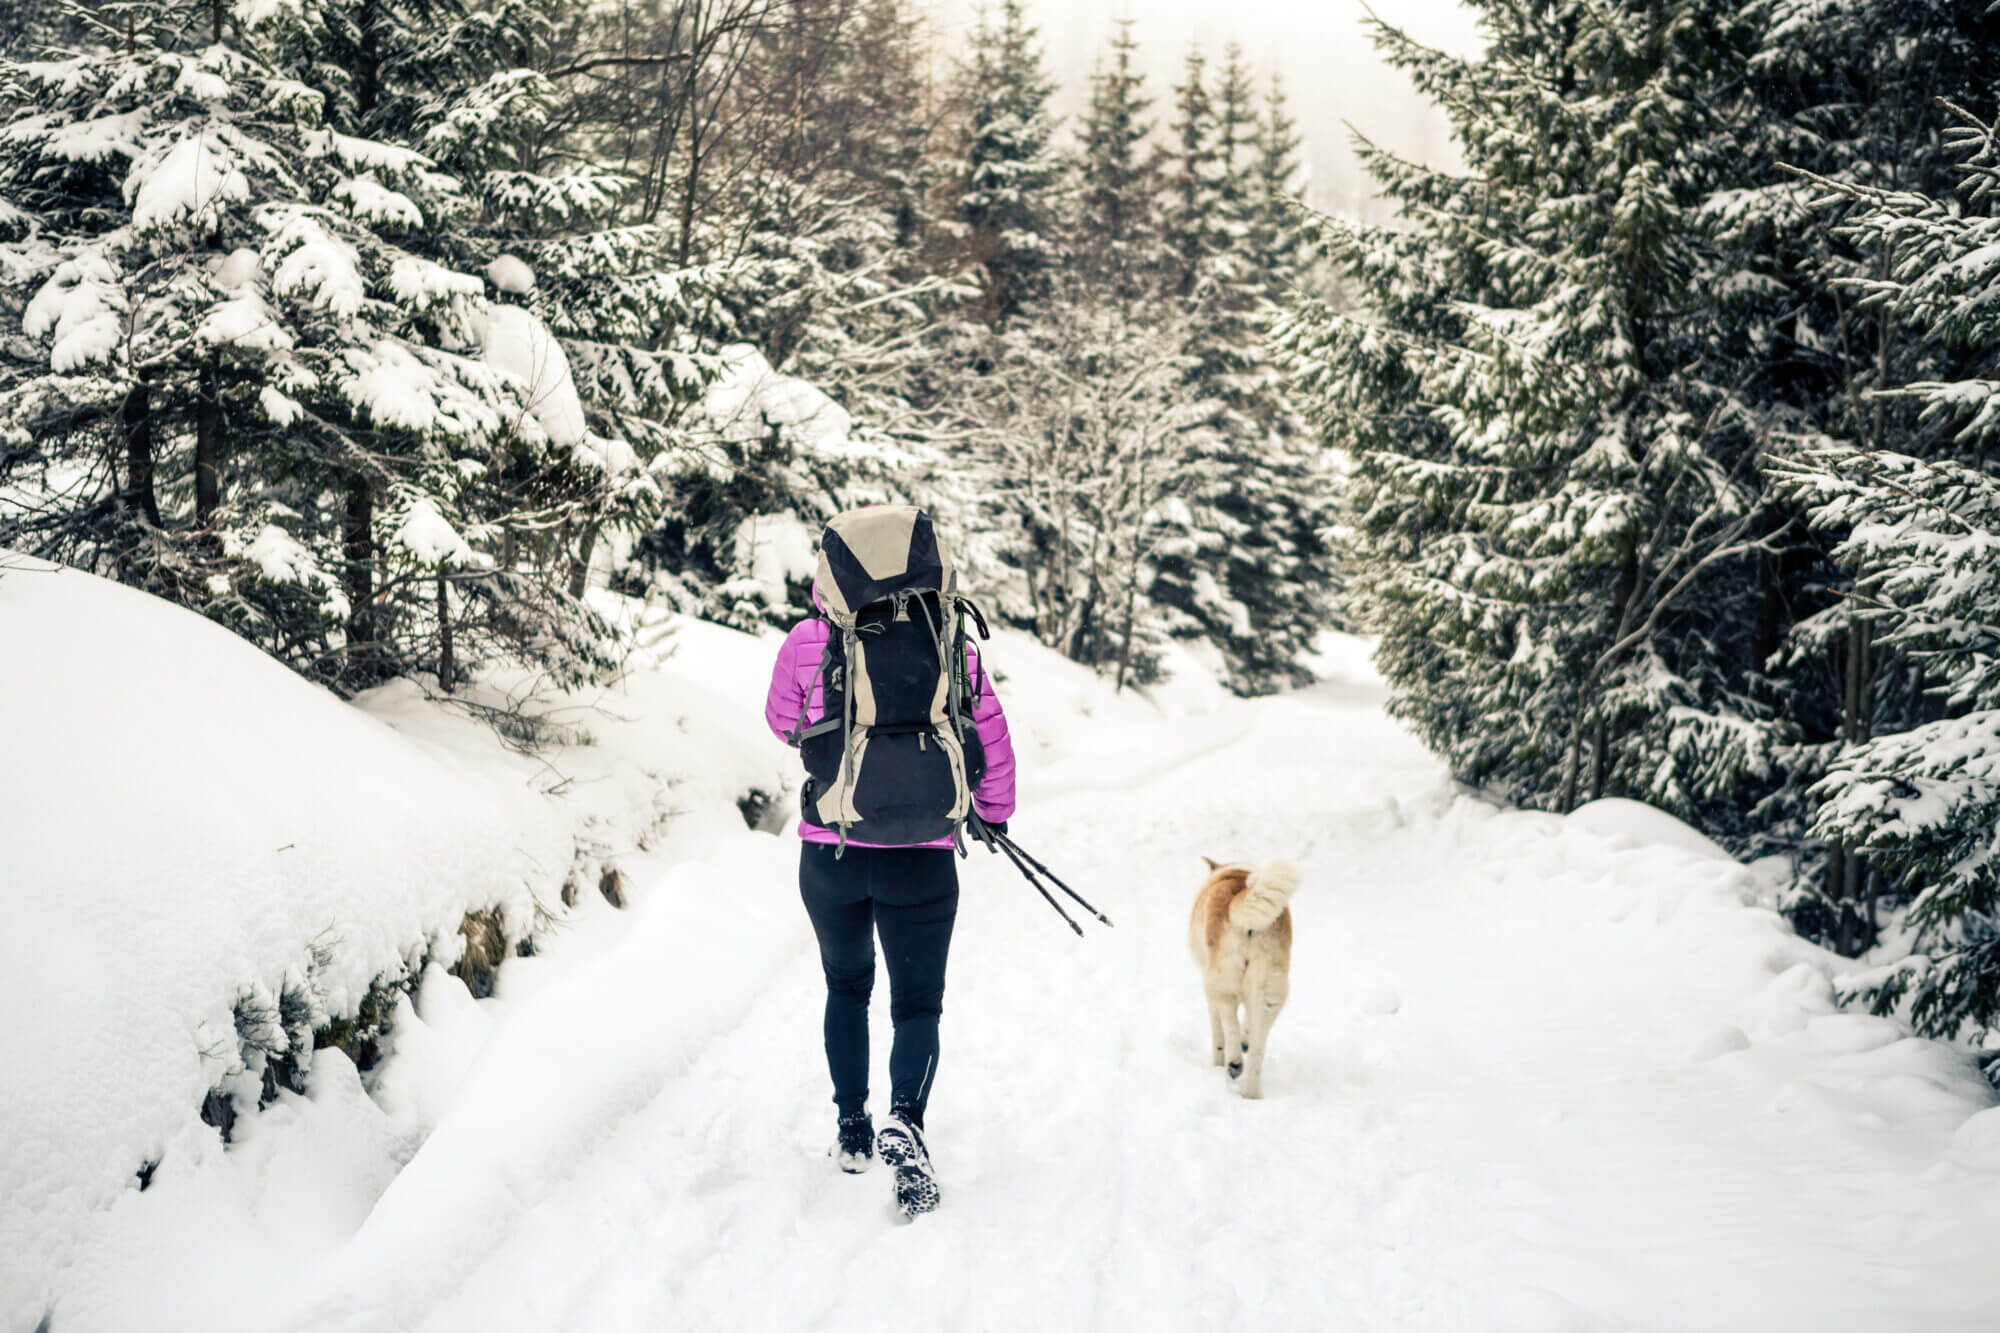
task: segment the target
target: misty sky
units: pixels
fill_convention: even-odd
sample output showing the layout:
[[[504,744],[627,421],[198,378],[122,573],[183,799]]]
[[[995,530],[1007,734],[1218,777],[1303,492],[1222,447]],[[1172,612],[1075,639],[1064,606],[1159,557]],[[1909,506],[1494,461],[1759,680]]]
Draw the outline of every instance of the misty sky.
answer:
[[[1366,12],[1359,0],[1028,0],[1028,12],[1040,29],[1047,66],[1060,83],[1058,110],[1071,119],[1084,108],[1089,76],[1119,15],[1133,15],[1156,114],[1164,122],[1189,43],[1201,40],[1214,62],[1224,41],[1236,39],[1261,75],[1276,67],[1283,75],[1304,137],[1310,200],[1318,207],[1353,213],[1371,191],[1353,161],[1345,120],[1386,148],[1422,160],[1446,164],[1454,161],[1443,117],[1418,96],[1401,74],[1382,63],[1361,24]],[[1478,50],[1473,15],[1454,0],[1376,0],[1374,10],[1425,42],[1463,55]],[[977,0],[930,0],[933,19],[958,45],[972,25]]]

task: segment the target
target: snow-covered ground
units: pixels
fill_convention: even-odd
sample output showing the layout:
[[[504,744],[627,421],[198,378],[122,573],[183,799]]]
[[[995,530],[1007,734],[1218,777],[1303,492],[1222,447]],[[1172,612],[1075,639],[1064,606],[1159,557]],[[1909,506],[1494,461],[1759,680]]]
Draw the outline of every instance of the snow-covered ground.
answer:
[[[1013,833],[1119,923],[1075,939],[1007,865],[978,852],[965,869],[930,1130],[945,1204],[911,1226],[894,1219],[886,1173],[839,1174],[819,1035],[820,975],[795,887],[793,839],[707,821],[627,862],[634,905],[622,913],[589,896],[538,957],[511,961],[486,1002],[433,971],[369,1092],[337,1056],[316,1063],[309,1097],[282,1096],[223,1153],[161,1167],[147,1192],[124,1192],[62,1274],[51,1333],[126,1330],[448,1331],[817,1329],[1972,1330],[2000,1324],[2000,1110],[1960,1054],[1830,1003],[1836,959],[1798,940],[1764,907],[1756,875],[1644,807],[1604,802],[1569,818],[1501,811],[1453,790],[1433,761],[1381,713],[1381,692],[1349,644],[1329,644],[1325,684],[1288,697],[1243,704],[1190,677],[1148,701],[1121,696],[1011,635],[991,648],[1022,748],[1022,806]],[[1261,1102],[1244,1101],[1208,1062],[1206,1014],[1183,934],[1203,856],[1301,862],[1291,1002],[1274,1029]],[[669,665],[708,690],[696,711],[734,746],[756,740],[767,644],[699,626]],[[887,1048],[886,983],[877,984],[877,1074]]]

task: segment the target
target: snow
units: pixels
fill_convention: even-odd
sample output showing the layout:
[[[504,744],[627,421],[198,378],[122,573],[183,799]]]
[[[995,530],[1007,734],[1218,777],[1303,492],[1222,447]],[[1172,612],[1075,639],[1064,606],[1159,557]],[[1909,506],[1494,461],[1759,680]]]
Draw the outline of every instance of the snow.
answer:
[[[526,263],[514,255],[502,255],[495,258],[486,269],[486,277],[498,291],[520,294],[530,294],[535,288],[535,275]]]
[[[10,558],[0,576],[0,635],[38,650],[0,655],[0,692],[34,706],[9,710],[6,765],[0,765],[0,830],[9,872],[0,882],[0,1010],[10,1017],[0,1028],[0,1187],[0,1326],[13,1327],[21,1306],[67,1261],[94,1214],[121,1201],[143,1162],[170,1158],[192,1170],[222,1154],[195,1112],[236,1056],[232,1006],[246,986],[276,990],[324,946],[313,984],[335,1004],[353,1004],[376,976],[400,967],[407,949],[451,937],[466,909],[499,903],[525,919],[536,907],[524,870],[562,855],[561,827],[528,804],[456,775],[385,727],[313,688],[223,629],[140,593],[82,574]]]
[[[721,371],[704,393],[699,412],[724,439],[749,442],[762,438],[773,425],[794,445],[811,450],[838,450],[850,438],[851,420],[848,413],[823,392],[807,381],[777,372],[759,350],[746,344],[734,344],[721,351]]]
[[[818,534],[793,513],[781,512],[747,516],[735,531],[733,568],[753,584],[757,593],[772,607],[784,607],[788,602],[787,582],[810,582],[816,570]]]
[[[546,700],[545,725],[570,739],[542,756],[511,752],[484,723],[436,704],[405,680],[343,705],[208,621],[127,588],[11,555],[0,558],[0,637],[41,648],[0,657],[0,690],[36,706],[11,712],[0,802],[8,875],[0,881],[0,1056],[10,1074],[0,1085],[0,1330],[31,1329],[60,1292],[60,1326],[167,1327],[237,1292],[214,1246],[317,1255],[350,1235],[440,1117],[501,1006],[475,1008],[456,978],[428,974],[395,1046],[409,1056],[364,1087],[338,1051],[315,1055],[305,1098],[285,1091],[269,1111],[242,1119],[229,1149],[196,1116],[203,1095],[235,1059],[232,1007],[246,989],[273,993],[305,972],[331,1012],[349,1012],[371,981],[431,947],[447,962],[464,912],[497,904],[516,925],[591,938],[614,913],[593,890],[568,911],[557,900],[572,867],[583,884],[642,844],[697,857],[721,829],[740,842],[739,796],[782,786],[781,757],[734,719],[771,647],[715,626],[639,623],[645,674],[612,688]],[[266,526],[250,553],[273,580],[312,582],[289,537]],[[493,706],[532,695],[532,680],[499,678],[476,683],[474,696]],[[509,987],[529,987],[539,960],[515,959],[503,974]],[[740,687],[723,693],[685,669],[694,660]],[[610,1059],[610,1047],[576,1045],[578,1062]],[[166,1309],[106,1307],[122,1293]],[[513,1068],[501,1076],[533,1086],[544,1074]],[[135,1172],[159,1164],[143,1194]],[[654,1041],[685,1041],[670,1025]]]
[[[176,142],[157,162],[137,162],[125,183],[125,196],[132,204],[132,226],[141,233],[185,228],[208,231],[216,229],[229,204],[248,200],[250,184],[219,134],[202,131]]]
[[[478,278],[445,267],[429,260],[411,256],[401,256],[393,262],[390,270],[389,285],[397,300],[415,310],[424,311],[440,303],[477,298],[483,295],[483,288]]]
[[[413,501],[395,531],[394,542],[427,567],[456,566],[463,568],[479,562],[466,541],[441,513],[432,498],[420,496]]]
[[[421,210],[409,197],[383,185],[370,174],[365,173],[342,182],[333,189],[333,196],[344,204],[355,218],[371,225],[411,229],[422,228],[424,219]]]
[[[1010,631],[986,645],[1018,737],[1023,791],[1014,836],[1120,924],[1074,939],[1006,863],[978,851],[967,863],[930,1127],[944,1207],[910,1227],[893,1220],[886,1173],[842,1176],[826,1154],[834,1126],[819,1041],[822,978],[796,893],[793,836],[745,829],[733,796],[792,772],[792,757],[762,732],[761,697],[776,642],[601,599],[644,646],[624,682],[553,717],[590,733],[553,756],[569,826],[626,874],[632,907],[621,913],[588,893],[534,957],[509,961],[488,1001],[432,970],[402,1012],[389,1061],[365,1078],[323,1056],[304,1097],[285,1093],[225,1151],[169,1153],[150,1187],[101,1206],[57,1280],[56,1329],[320,1331],[878,1329],[885,1318],[917,1328],[1540,1330],[1976,1330],[2000,1320],[2000,1282],[1987,1261],[2000,1234],[2000,1108],[1963,1053],[1832,1000],[1847,963],[1799,939],[1758,901],[1762,877],[1660,812],[1597,801],[1569,817],[1504,810],[1464,794],[1384,712],[1363,644],[1327,635],[1316,654],[1339,678],[1291,696],[1236,700],[1178,654],[1176,680],[1125,694]],[[1300,864],[1291,1001],[1274,1026],[1263,1101],[1247,1102],[1208,1061],[1206,1015],[1183,936],[1202,856]],[[535,770],[403,681],[361,701],[461,785]],[[36,956],[59,977],[80,966],[60,930]],[[888,1039],[884,983],[875,1004],[877,1073]]]
[[[257,566],[260,576],[273,584],[309,587],[322,593],[333,615],[345,616],[349,605],[336,579],[321,568],[313,552],[277,524],[266,523],[249,543],[239,551],[235,534],[224,535],[225,548],[231,556],[241,555]]]
[[[23,312],[23,331],[31,338],[51,337],[50,368],[58,373],[80,369],[96,363],[109,361],[121,337],[124,300],[117,271],[102,254],[87,251],[59,264]]]
[[[1567,817],[1570,822],[1618,846],[1658,845],[1674,848],[1693,857],[1733,862],[1733,858],[1720,845],[1678,819],[1642,802],[1620,798],[1604,798],[1581,805]]]
[[[518,306],[494,305],[473,323],[486,365],[520,381],[529,415],[549,441],[572,447],[584,441],[587,429],[582,407],[564,352],[545,324],[533,313]]]
[[[292,216],[272,215],[273,250],[285,253],[274,274],[271,286],[276,295],[301,298],[346,320],[360,311],[365,295],[357,254],[350,245],[327,232],[316,220],[304,214]]]
[[[211,282],[219,290],[232,293],[240,292],[245,286],[254,281],[260,271],[261,261],[256,251],[248,248],[238,248],[216,262],[211,273]]]
[[[196,329],[196,340],[206,346],[228,346],[241,350],[284,350],[294,346],[292,338],[255,290],[246,283],[240,294],[211,308]]]
[[[465,387],[454,373],[449,355],[382,340],[367,347],[347,348],[340,356],[350,374],[339,384],[342,394],[365,411],[375,425],[405,429],[422,434],[441,432],[452,435],[487,434],[499,431],[502,421],[490,398]]]

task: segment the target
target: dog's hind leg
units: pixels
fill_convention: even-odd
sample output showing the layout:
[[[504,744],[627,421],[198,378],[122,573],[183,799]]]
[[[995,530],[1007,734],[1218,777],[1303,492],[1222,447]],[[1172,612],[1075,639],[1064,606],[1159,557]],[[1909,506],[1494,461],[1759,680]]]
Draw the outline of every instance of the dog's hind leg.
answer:
[[[1238,1013],[1239,996],[1210,992],[1208,996],[1213,1026],[1216,1036],[1215,1063],[1225,1065],[1232,1080],[1241,1074],[1243,1067],[1243,1032]]]
[[[1234,1079],[1242,1072],[1242,1032],[1238,1012],[1238,996],[1212,993],[1208,997],[1214,1041],[1214,1064],[1226,1065],[1229,1076]]]
[[[1269,1033],[1288,996],[1288,982],[1284,975],[1254,968],[1246,981],[1244,1002],[1248,1040],[1242,1095],[1247,1098],[1261,1098],[1261,1073]]]

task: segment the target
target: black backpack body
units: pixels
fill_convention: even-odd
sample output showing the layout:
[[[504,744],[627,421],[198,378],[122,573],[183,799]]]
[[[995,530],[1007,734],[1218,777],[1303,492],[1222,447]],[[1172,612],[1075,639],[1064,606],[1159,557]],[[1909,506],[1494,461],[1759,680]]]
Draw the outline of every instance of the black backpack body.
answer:
[[[815,680],[822,686],[822,718],[797,734],[808,778],[800,800],[804,820],[862,842],[896,846],[954,840],[971,810],[971,797],[985,769],[985,754],[971,715],[977,686],[970,671],[966,615],[984,621],[955,590],[955,572],[939,547],[928,516],[911,506],[880,506],[851,511],[832,520],[822,537],[818,583],[830,632]]]

